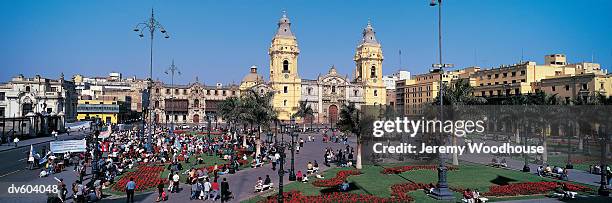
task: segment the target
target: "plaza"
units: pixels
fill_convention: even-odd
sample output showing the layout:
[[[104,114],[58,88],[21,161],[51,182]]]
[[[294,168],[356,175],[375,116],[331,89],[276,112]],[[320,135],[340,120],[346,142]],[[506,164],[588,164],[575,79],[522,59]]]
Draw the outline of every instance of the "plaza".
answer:
[[[0,38],[12,51],[3,51],[0,81],[0,202],[232,202],[255,203],[307,202],[446,202],[469,203],[500,202],[611,202],[612,164],[612,74],[608,73],[611,57],[604,54],[610,46],[607,23],[609,2],[594,7],[583,2],[484,2],[429,0],[424,1],[304,2],[102,2],[60,3],[2,2],[7,37]]]

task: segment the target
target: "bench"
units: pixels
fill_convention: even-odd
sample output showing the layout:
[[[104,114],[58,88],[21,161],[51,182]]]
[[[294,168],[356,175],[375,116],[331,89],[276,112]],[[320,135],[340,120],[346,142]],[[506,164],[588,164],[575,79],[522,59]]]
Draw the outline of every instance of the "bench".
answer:
[[[484,197],[479,197],[481,198],[477,198],[483,203],[486,203],[489,199]],[[463,202],[467,203],[469,201],[467,199],[463,198],[462,201]]]
[[[262,185],[261,187],[257,187],[257,185],[254,190],[255,193],[261,192],[271,189],[275,188],[273,187],[274,185],[275,184],[271,183],[268,185]]]
[[[253,168],[255,168],[263,166],[263,162],[259,162],[261,163],[257,163],[251,164],[252,169]]]
[[[570,191],[565,191],[565,194],[561,193],[556,193],[556,192],[551,195],[552,197],[559,198],[563,198],[576,199],[576,195],[579,193]]]

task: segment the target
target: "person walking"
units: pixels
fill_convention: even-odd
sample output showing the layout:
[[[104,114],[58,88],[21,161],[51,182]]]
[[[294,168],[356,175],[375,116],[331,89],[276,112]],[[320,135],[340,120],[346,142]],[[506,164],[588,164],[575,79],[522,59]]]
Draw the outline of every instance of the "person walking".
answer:
[[[211,187],[213,195],[213,201],[217,201],[216,200],[219,196],[219,184],[217,179],[215,178],[213,182],[211,183]]]
[[[171,184],[173,185],[171,193],[176,193],[174,192],[178,193],[179,189],[179,183],[180,177],[177,171],[173,176],[172,179],[173,183]]]
[[[225,202],[229,200],[230,193],[229,188],[229,183],[228,183],[226,178],[223,178],[223,180],[221,184],[221,202]]]
[[[17,147],[18,146],[18,142],[20,141],[18,137],[15,137],[13,141],[14,142],[14,146]]]
[[[136,183],[135,183],[133,178],[130,178],[130,180],[126,185],[126,193],[127,197],[126,199],[128,203],[130,202],[134,202],[134,191],[136,187]]]
[[[160,180],[157,186],[158,192],[158,197],[156,201],[157,202],[165,200],[162,197],[162,196],[164,192],[164,188],[165,188],[163,181]]]
[[[200,195],[201,199],[207,200],[210,196],[210,191],[212,187],[211,182],[210,184],[209,178],[206,178],[204,183],[203,186],[203,190]]]

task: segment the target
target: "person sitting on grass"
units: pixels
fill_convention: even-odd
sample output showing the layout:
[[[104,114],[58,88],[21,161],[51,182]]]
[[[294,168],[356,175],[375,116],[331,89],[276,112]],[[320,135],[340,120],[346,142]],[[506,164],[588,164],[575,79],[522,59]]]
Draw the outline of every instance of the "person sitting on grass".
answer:
[[[345,180],[340,186],[340,191],[345,192],[343,191],[348,191],[348,190],[350,186],[348,180]]]
[[[303,175],[301,171],[302,170],[299,170],[296,175],[298,183],[299,182],[301,182],[303,177]]]
[[[302,183],[308,183],[308,176],[305,174],[304,174],[302,179]]]
[[[537,170],[537,174],[538,176],[542,176],[543,174],[542,175],[543,171],[543,167],[542,166],[538,166]]]
[[[472,191],[469,189],[468,189],[463,192],[463,201],[467,203],[474,203],[474,199]]]

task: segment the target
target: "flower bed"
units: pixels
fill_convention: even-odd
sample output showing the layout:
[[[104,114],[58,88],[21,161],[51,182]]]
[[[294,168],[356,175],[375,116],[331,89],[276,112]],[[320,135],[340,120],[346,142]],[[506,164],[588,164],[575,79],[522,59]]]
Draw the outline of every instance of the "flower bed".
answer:
[[[499,185],[490,187],[488,192],[487,192],[482,195],[489,196],[508,196],[527,195],[544,194],[553,191],[560,186],[566,186],[562,189],[572,191],[581,191],[585,192],[590,190],[590,188],[580,185],[564,182],[566,183],[558,182],[526,182],[524,183],[517,183],[499,186]]]
[[[163,172],[164,168],[163,166],[142,165],[137,167],[136,171],[129,172],[123,175],[113,186],[110,190],[117,192],[124,192],[126,185],[130,180],[130,178],[133,178],[136,184],[136,189],[134,190],[138,192],[143,191],[152,188],[156,188],[160,181],[167,185],[168,180],[160,177],[161,172]]]
[[[342,170],[344,171],[339,171],[334,178],[329,179],[325,180],[316,180],[313,184],[314,186],[321,187],[330,187],[337,186],[341,184],[351,175],[359,175],[361,171],[357,170]]]
[[[429,186],[429,184],[417,183],[407,182],[409,183],[405,183],[395,184],[391,186],[391,196],[395,198],[395,200],[397,200],[401,202],[410,202],[415,200],[412,197],[407,194],[408,192],[417,190],[421,189],[425,189],[427,190]]]
[[[290,202],[311,203],[315,203],[348,202],[371,202],[384,203],[407,202],[398,199],[392,198],[384,198],[366,194],[343,193],[339,192],[324,194],[316,196],[307,196],[303,195],[298,191],[292,191],[283,193],[284,202]],[[258,202],[260,203],[274,203],[278,202],[276,194],[265,199]]]
[[[415,165],[413,166],[400,166],[388,168],[385,168],[385,169],[381,171],[381,173],[386,174],[399,174],[407,171],[416,170],[437,170],[438,165]],[[457,170],[458,168],[454,166],[447,166],[447,169],[448,171]]]

